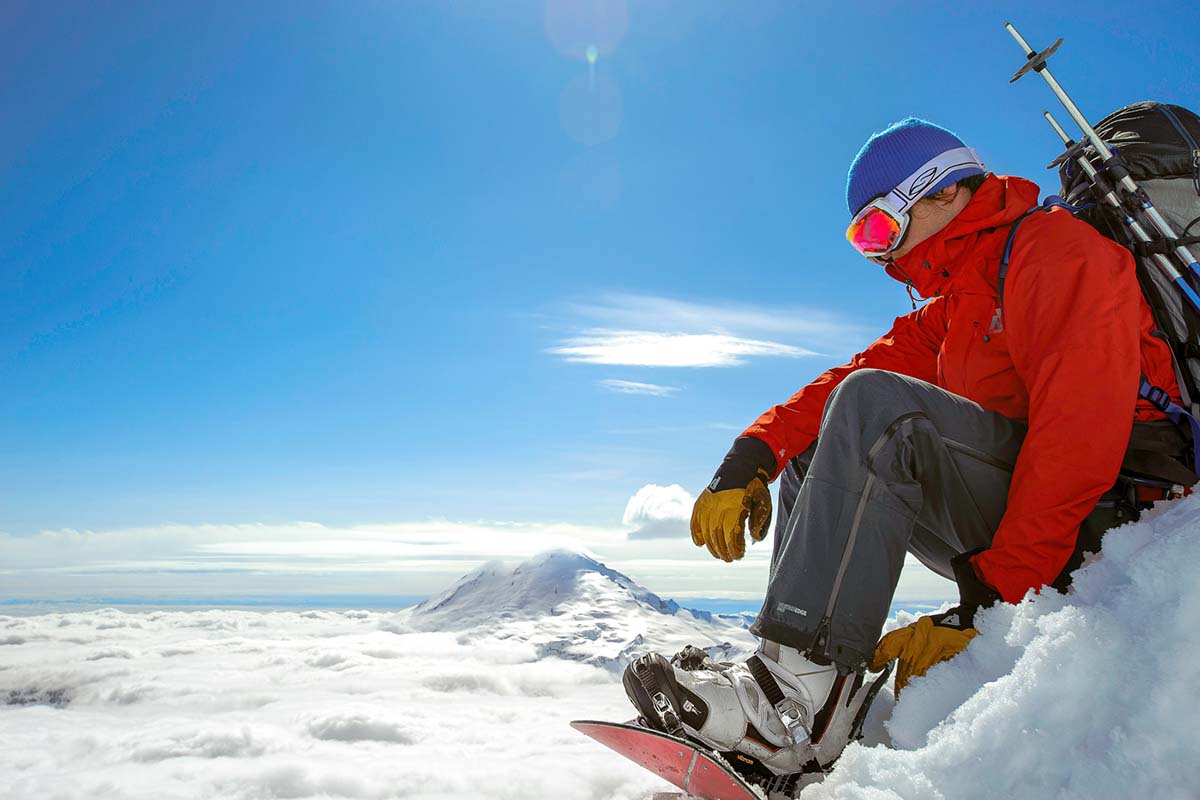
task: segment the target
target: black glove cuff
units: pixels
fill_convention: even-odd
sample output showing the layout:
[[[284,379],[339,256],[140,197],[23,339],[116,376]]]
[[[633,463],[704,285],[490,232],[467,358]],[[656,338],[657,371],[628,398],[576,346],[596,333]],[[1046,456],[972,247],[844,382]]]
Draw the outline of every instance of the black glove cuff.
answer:
[[[737,438],[721,464],[707,488],[713,492],[736,488],[745,488],[762,470],[769,478],[775,474],[776,460],[769,446],[759,438],[744,435]]]
[[[990,607],[1001,600],[1001,595],[978,578],[970,561],[971,557],[986,550],[982,548],[961,554],[952,559],[951,564],[960,595],[960,605],[981,608]]]
[[[939,614],[930,615],[934,625],[951,628],[958,630],[965,630],[974,627],[974,617],[979,607],[968,604],[961,604]]]

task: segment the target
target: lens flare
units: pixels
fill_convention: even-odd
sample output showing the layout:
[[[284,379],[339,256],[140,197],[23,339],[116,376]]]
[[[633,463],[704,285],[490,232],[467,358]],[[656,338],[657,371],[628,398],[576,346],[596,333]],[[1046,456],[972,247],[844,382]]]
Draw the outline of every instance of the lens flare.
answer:
[[[626,0],[545,0],[544,13],[544,26],[547,37],[558,51],[566,57],[592,63],[601,56],[607,57],[617,50],[629,28],[629,18]]]
[[[615,138],[620,129],[623,117],[623,103],[620,89],[612,79],[603,74],[592,75],[590,71],[576,77],[568,83],[560,96],[560,120],[567,135],[578,143],[588,146],[593,146],[607,142]]]

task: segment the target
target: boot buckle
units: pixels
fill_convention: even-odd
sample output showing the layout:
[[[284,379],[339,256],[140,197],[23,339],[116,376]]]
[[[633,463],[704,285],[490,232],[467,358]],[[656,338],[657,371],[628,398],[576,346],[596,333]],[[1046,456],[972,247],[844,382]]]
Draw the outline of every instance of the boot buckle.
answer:
[[[676,733],[682,726],[680,719],[669,699],[665,695],[662,691],[653,694],[651,698],[655,709],[657,713],[664,725],[670,733]]]
[[[801,705],[794,699],[786,697],[773,705],[776,711],[788,732],[790,741],[793,746],[803,745],[810,740],[810,735],[804,720],[805,714]]]

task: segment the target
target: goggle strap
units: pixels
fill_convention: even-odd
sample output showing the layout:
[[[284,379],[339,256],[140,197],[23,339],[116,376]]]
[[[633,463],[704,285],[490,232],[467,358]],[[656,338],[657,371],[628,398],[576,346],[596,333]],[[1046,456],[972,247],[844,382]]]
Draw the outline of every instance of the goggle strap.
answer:
[[[892,209],[899,213],[905,213],[910,206],[925,195],[928,190],[948,174],[966,167],[977,167],[981,170],[986,171],[982,161],[974,149],[969,147],[962,147],[946,151],[929,160],[884,197],[890,199],[893,195],[900,205]]]

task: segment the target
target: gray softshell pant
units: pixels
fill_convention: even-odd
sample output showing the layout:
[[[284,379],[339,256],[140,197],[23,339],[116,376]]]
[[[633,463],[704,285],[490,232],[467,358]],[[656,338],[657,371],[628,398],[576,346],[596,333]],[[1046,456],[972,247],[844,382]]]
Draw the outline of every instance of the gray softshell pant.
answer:
[[[872,654],[885,621],[907,551],[940,575],[953,579],[950,560],[960,553],[988,547],[1004,513],[1013,468],[1026,431],[1024,425],[923,381],[885,371],[866,369],[849,374],[828,398],[816,445],[791,461],[782,474],[770,578],[764,605],[751,631],[762,638],[812,652],[850,669],[860,669]]]

